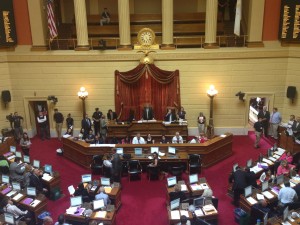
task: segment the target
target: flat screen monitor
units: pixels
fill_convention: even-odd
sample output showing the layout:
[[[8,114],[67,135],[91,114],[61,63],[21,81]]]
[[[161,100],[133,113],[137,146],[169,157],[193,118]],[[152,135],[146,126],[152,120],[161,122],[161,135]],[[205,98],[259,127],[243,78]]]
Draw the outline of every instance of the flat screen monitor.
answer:
[[[249,159],[247,162],[247,166],[248,168],[252,167],[252,159]]]
[[[142,154],[142,148],[136,148],[134,149],[135,151],[135,155],[137,156],[141,156]]]
[[[159,147],[151,147],[151,154],[155,153],[154,152],[158,153],[159,151]]]
[[[71,207],[74,207],[82,205],[82,196],[74,196],[76,197],[71,197],[70,199],[70,203]]]
[[[273,154],[273,150],[272,149],[268,149],[268,153],[267,151],[268,157],[271,157]]]
[[[101,186],[110,186],[110,178],[101,177]]]
[[[22,158],[22,153],[20,151],[16,151],[15,154],[16,157]]]
[[[15,153],[16,151],[16,147],[14,146],[10,146],[10,152]]]
[[[262,192],[266,191],[267,189],[268,191],[269,185],[268,181],[264,181],[262,184]]]
[[[52,173],[52,165],[46,164],[45,164],[44,168],[44,172],[49,173],[49,174]]]
[[[103,209],[105,206],[104,199],[97,199],[99,200],[94,200],[93,203],[93,210]]]
[[[176,176],[171,177],[167,178],[167,183],[169,188],[170,187],[174,186],[178,183],[177,182]]]
[[[123,155],[123,148],[116,148],[116,153],[122,155]]]
[[[20,191],[21,190],[21,186],[19,182],[12,182],[12,184],[13,190]]]
[[[84,174],[80,177],[82,177],[82,183],[90,183],[92,180],[92,175],[90,174]]]
[[[279,185],[283,183],[284,181],[284,175],[283,174],[278,176],[277,176],[276,180],[277,178],[276,184]]]
[[[168,153],[174,155],[176,155],[176,148],[174,147],[170,147],[169,145],[168,149]]]
[[[8,184],[9,182],[9,176],[7,175],[2,175],[2,183],[4,183]]]
[[[195,198],[193,201],[193,205],[197,208],[202,207],[203,206],[205,201],[205,197],[198,197],[200,198]]]
[[[30,157],[28,155],[24,155],[23,157],[24,163],[26,163],[30,164]]]
[[[283,220],[284,222],[288,220],[288,217],[289,211],[288,207],[286,207],[283,212]]]
[[[233,166],[233,172],[235,172],[237,170],[238,164],[239,163],[235,163]]]
[[[189,175],[189,182],[190,184],[197,183],[198,183],[198,174],[191,174],[193,175]]]
[[[4,221],[8,224],[15,224],[15,222],[14,215],[9,213],[4,213]]]
[[[173,210],[178,209],[180,205],[180,198],[176,199],[170,202],[170,209]]]
[[[249,187],[244,188],[244,196],[247,197],[251,196],[252,194],[252,186],[247,186]]]
[[[33,167],[38,168],[40,168],[40,161],[38,160],[33,160]]]
[[[26,194],[29,196],[36,196],[36,188],[34,187],[27,187],[26,190]]]

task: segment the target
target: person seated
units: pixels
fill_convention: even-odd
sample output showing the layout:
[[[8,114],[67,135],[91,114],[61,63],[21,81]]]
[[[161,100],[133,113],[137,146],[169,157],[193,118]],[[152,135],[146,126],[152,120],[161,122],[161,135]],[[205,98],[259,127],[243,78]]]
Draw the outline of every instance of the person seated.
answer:
[[[164,121],[169,122],[177,121],[176,120],[175,112],[174,114],[171,108],[168,108],[167,114],[165,115],[164,120]]]
[[[119,144],[119,139],[118,141],[117,137],[113,136],[110,142],[110,144]]]
[[[185,112],[183,107],[181,107],[177,115],[178,119],[180,119],[185,120],[186,112],[186,110]]]
[[[287,181],[284,183],[284,187],[280,189],[278,196],[278,205],[284,207],[286,204],[294,202],[298,200],[298,197],[296,191],[292,188],[290,187],[290,183],[291,182]]]
[[[274,181],[275,177],[274,174],[273,176],[271,170],[268,170],[267,173],[263,172],[260,177],[257,181],[257,185],[262,185],[260,184],[266,181],[268,181],[268,183],[270,183]]]
[[[127,135],[126,137],[121,140],[121,144],[131,144],[131,141],[129,136]]]
[[[148,134],[147,136],[146,143],[149,144],[154,144],[154,139],[152,139],[151,134]]]
[[[139,135],[141,134],[139,133],[138,132],[134,138],[133,137],[132,144],[146,144],[145,139]]]
[[[43,218],[43,222],[42,225],[52,225],[53,223],[53,219],[49,216],[47,216]]]
[[[183,214],[180,218],[180,223],[175,224],[178,225],[191,225],[190,219],[189,221],[188,218],[184,215]]]
[[[169,198],[171,202],[172,201],[176,199],[180,198],[180,202],[181,202],[186,199],[187,199],[187,198],[184,192],[182,191],[181,190],[181,186],[180,184],[176,184],[174,187],[174,192],[170,192],[169,194]]]
[[[28,163],[25,167],[24,178],[24,184],[23,182],[24,187],[28,187],[30,184],[30,177],[32,174],[34,167],[29,164]]]
[[[106,206],[111,203],[111,201],[109,197],[105,192],[105,190],[103,186],[101,186],[98,191],[97,194],[96,196],[95,194],[95,200],[103,199],[104,201],[104,205]]]
[[[152,108],[149,103],[146,103],[143,110],[142,117],[143,120],[154,120],[154,113]]]
[[[77,188],[74,193],[74,196],[82,196],[83,202],[90,202],[92,199],[89,194],[87,189],[85,188],[83,183],[81,183],[83,182],[79,183]]]
[[[277,176],[284,174],[285,176],[289,176],[290,174],[291,169],[294,169],[295,167],[294,165],[288,164],[286,160],[282,160],[280,165],[277,169]]]
[[[110,13],[109,13],[107,8],[104,8],[104,10],[101,15],[100,25],[103,26],[104,22],[105,23],[109,24],[110,22]]]
[[[179,135],[179,132],[176,132],[174,137],[172,139],[172,143],[183,143],[183,139],[182,136]]]
[[[169,143],[165,135],[162,135],[160,142],[160,144],[165,144]]]
[[[49,191],[45,188],[44,187],[43,182],[41,177],[43,176],[43,171],[38,169],[34,169],[32,173],[29,178],[30,179],[29,184],[30,187],[35,187],[38,194],[39,193],[46,193]]]
[[[213,196],[213,192],[211,188],[206,188],[205,190],[204,188],[203,195],[202,193],[201,197],[209,198],[212,198]]]
[[[78,135],[78,139],[81,140],[85,140],[85,133],[84,128],[81,128],[79,134]]]
[[[157,167],[158,165],[158,159],[159,161],[158,157],[158,153],[156,152],[155,151],[152,155],[153,159],[152,158],[152,163],[151,163],[147,166],[152,167]]]
[[[194,143],[199,143],[199,138],[195,136],[196,137],[194,137],[187,143],[196,144]]]
[[[293,156],[292,156],[290,151],[286,151],[286,152],[282,154],[280,158],[277,160],[282,161],[283,160],[287,161],[287,163],[291,164],[293,160]]]
[[[9,198],[5,197],[2,203],[4,212],[5,212],[9,213],[13,215],[15,219],[20,218],[18,217],[22,216],[24,217],[23,221],[25,220],[29,222],[29,221],[33,220],[33,215],[30,211],[26,210],[24,211],[19,208],[15,205],[14,205],[12,200]]]
[[[85,139],[85,142],[90,143],[92,143],[94,141],[95,137],[93,133],[93,132],[92,128],[89,132],[89,133]]]
[[[207,141],[208,139],[205,135],[204,133],[200,133],[200,135],[198,139],[199,144],[200,143],[203,143]]]
[[[1,170],[2,175],[3,174],[5,174],[9,173],[9,164],[6,158],[2,155],[0,155],[0,167],[4,170]],[[7,173],[3,172],[6,171],[7,171]]]
[[[107,115],[107,119],[110,121],[116,121],[117,120],[117,116],[116,112],[114,112],[110,109],[109,108]]]
[[[275,210],[272,209],[274,208],[270,206],[272,205],[268,205],[267,201],[264,199],[260,199],[262,200],[258,200],[258,202],[252,206],[252,207],[257,209],[265,213],[268,213],[268,218],[270,218],[274,216],[276,216],[276,214]]]
[[[104,144],[104,140],[102,139],[103,138],[98,135],[96,135],[94,139],[91,143],[94,144]]]
[[[25,164],[24,166],[21,162],[21,158],[17,157],[16,156],[14,162],[11,163],[9,168],[9,172],[11,181],[13,181],[22,183],[24,182],[24,178]]]

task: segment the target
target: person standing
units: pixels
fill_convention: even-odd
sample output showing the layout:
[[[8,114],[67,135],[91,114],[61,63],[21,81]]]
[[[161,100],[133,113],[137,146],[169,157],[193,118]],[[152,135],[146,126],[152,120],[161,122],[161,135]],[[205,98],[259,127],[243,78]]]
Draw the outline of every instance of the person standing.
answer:
[[[23,117],[19,116],[17,112],[16,111],[12,117],[13,127],[14,129],[15,139],[18,143],[21,138],[23,134],[22,121],[23,123]]]
[[[176,116],[175,115],[172,111],[173,110],[169,108],[167,113],[164,118],[164,121],[168,122],[172,122],[176,120]]]
[[[100,120],[100,133],[104,141],[105,142],[107,135],[107,122],[105,116],[106,115],[102,115],[101,119]]]
[[[254,146],[254,148],[259,148],[259,143],[262,135],[263,129],[262,118],[259,118],[257,122],[255,122],[254,126],[256,138]]]
[[[22,150],[24,154],[29,156],[29,152],[31,144],[32,144],[29,138],[27,133],[25,132],[24,131],[23,136],[20,141],[20,145]]]
[[[177,115],[178,117],[178,119],[182,119],[185,120],[186,112],[184,109],[184,107],[181,107]]]
[[[112,176],[113,182],[120,182],[121,180],[120,178],[121,174],[122,164],[119,154],[116,153],[116,148],[113,148],[112,151],[112,161],[111,159],[112,165]]]
[[[70,112],[67,116],[66,121],[67,130],[70,129],[72,130],[72,136],[73,134],[74,124],[74,120],[71,116],[71,114]]]
[[[297,115],[296,121],[293,123],[292,128],[293,136],[296,138],[294,139],[298,139],[300,136],[300,117],[298,116]]]
[[[82,119],[81,126],[84,130],[84,132],[83,136],[86,137],[89,133],[89,132],[91,129],[91,125],[92,125],[91,121],[88,117],[88,114],[85,114],[85,118]]]
[[[116,112],[113,112],[110,108],[107,113],[107,119],[110,121],[116,121],[117,120],[117,116]]]
[[[200,113],[197,120],[198,124],[199,135],[201,133],[206,133],[205,128],[206,122],[206,118],[202,112],[200,112]]]
[[[100,136],[100,120],[102,116],[102,112],[98,110],[100,109],[99,108],[95,108],[95,112],[93,114],[92,118],[94,126],[94,130],[96,136],[97,135],[99,134]]]
[[[257,117],[262,119],[263,128],[263,132],[265,137],[268,137],[269,122],[270,118],[270,113],[267,109],[267,106],[263,106],[263,110],[260,110]]]
[[[239,167],[237,167],[235,172],[232,173],[229,179],[229,180],[232,184],[233,181],[232,189],[234,193],[234,199],[232,203],[233,204],[236,206],[240,205],[239,204],[240,196],[244,191],[244,189],[247,185],[247,181],[246,172],[244,171]]]
[[[270,125],[271,136],[275,139],[277,140],[278,138],[278,127],[281,122],[282,118],[280,113],[279,113],[277,108],[275,106],[273,109],[273,113],[271,115],[270,119],[270,123],[271,127]]]
[[[38,116],[37,119],[40,130],[40,136],[43,141],[45,138],[50,139],[49,130],[48,126],[47,117],[44,113],[43,111],[40,111]]]
[[[100,25],[103,26],[103,23],[105,23],[109,24],[110,22],[110,13],[109,13],[107,8],[104,8],[104,10],[101,15]]]
[[[62,127],[64,119],[64,118],[63,114],[59,112],[57,108],[55,108],[54,111],[54,120],[56,124],[56,130],[58,138],[58,140],[61,140],[62,132]]]
[[[154,119],[154,115],[153,110],[149,103],[146,103],[143,110],[142,119],[145,120],[150,120]]]

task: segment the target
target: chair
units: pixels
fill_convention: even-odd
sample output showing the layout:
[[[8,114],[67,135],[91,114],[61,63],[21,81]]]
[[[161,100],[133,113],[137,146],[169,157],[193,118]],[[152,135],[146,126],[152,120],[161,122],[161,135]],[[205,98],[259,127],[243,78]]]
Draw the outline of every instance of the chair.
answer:
[[[160,169],[159,166],[155,166],[155,167],[148,166],[147,171],[147,176],[149,181],[152,179],[157,179],[158,181],[160,173]]]
[[[124,172],[126,175],[128,171],[128,162],[131,158],[131,154],[123,154],[122,169],[121,174],[123,177]]]
[[[182,178],[183,167],[181,166],[174,166],[170,168],[170,173],[174,176],[176,176],[177,180],[181,180]]]
[[[218,209],[218,198],[212,197],[212,199],[211,200],[213,205],[216,209],[217,211]]]
[[[254,206],[254,207],[251,208],[250,223],[251,224],[256,224],[258,218],[259,219],[261,220],[259,221],[263,221],[265,214],[266,213],[260,210]]]
[[[7,174],[5,175],[9,174],[9,167],[5,166],[0,166],[0,173],[3,174]]]
[[[92,161],[91,165],[90,165],[92,172],[92,174],[103,174],[103,155],[94,155]]]
[[[201,156],[197,154],[190,154],[189,157],[188,166],[188,170],[189,174],[200,173],[201,173],[201,165],[202,167],[201,160]]]
[[[129,161],[128,162],[128,176],[130,182],[131,180],[132,175],[133,177],[141,177],[142,169],[142,168],[140,164],[139,160],[131,160]]]

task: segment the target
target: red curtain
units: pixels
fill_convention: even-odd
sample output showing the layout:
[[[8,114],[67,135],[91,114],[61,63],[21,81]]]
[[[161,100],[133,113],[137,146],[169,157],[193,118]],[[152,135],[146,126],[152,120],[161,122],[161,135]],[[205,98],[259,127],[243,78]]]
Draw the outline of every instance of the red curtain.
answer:
[[[160,69],[153,64],[140,64],[135,68],[126,72],[115,71],[115,100],[116,112],[119,113],[123,104],[123,108],[120,120],[127,121],[129,117],[130,110],[134,110],[135,120],[141,120],[142,111],[145,103],[149,103],[152,105],[155,115],[155,120],[162,120],[166,113],[167,107],[180,107],[180,89],[179,72],[178,70],[172,71],[165,71]]]

